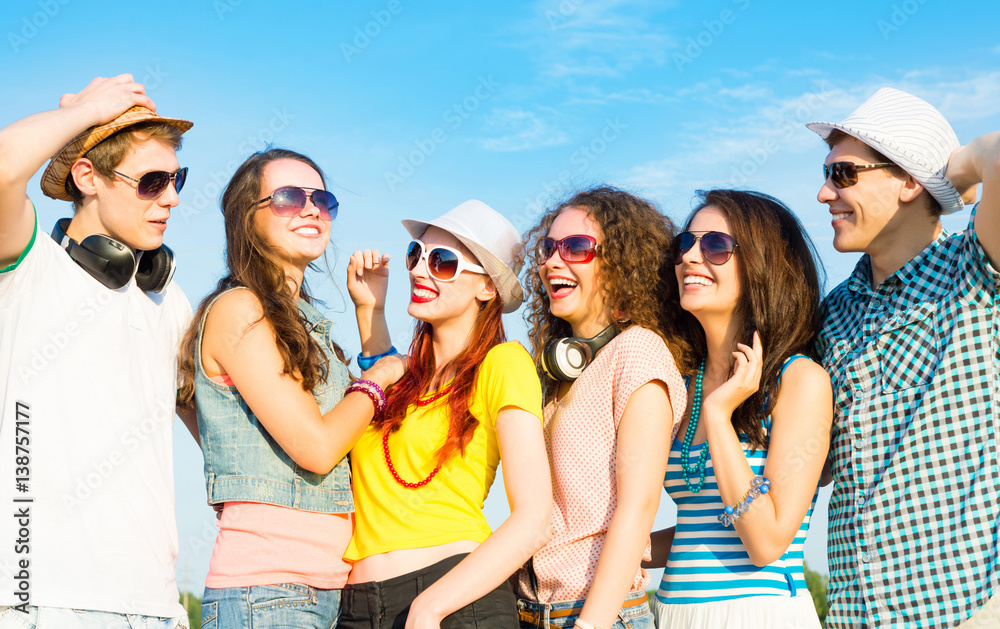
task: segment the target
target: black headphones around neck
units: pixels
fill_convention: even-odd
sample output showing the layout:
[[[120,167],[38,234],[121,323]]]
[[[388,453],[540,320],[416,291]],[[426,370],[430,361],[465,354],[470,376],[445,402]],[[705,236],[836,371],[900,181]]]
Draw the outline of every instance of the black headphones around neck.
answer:
[[[134,275],[137,287],[146,292],[161,293],[170,282],[176,266],[173,252],[165,244],[153,251],[140,251],[137,257],[130,247],[108,236],[101,234],[89,235],[80,244],[66,235],[65,231],[69,226],[71,219],[65,218],[56,222],[51,235],[58,245],[64,248],[72,259],[98,281],[109,289],[116,290],[125,286]]]
[[[553,379],[565,382],[572,382],[580,376],[592,360],[597,351],[613,339],[620,332],[613,324],[608,326],[595,336],[591,338],[574,337],[553,339],[546,343],[542,353],[542,366],[545,372]]]

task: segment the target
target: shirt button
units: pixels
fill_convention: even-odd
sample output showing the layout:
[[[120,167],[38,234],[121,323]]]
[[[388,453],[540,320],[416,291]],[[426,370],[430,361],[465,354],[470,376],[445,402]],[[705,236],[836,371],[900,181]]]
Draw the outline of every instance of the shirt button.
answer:
[[[863,554],[862,552],[861,558],[862,562],[866,563],[870,563],[871,558],[868,552],[864,552]]]
[[[856,506],[859,508],[863,508],[865,503],[865,498],[861,497],[856,500]]]
[[[853,444],[854,449],[860,451],[863,447],[863,440],[859,438],[856,438]]]

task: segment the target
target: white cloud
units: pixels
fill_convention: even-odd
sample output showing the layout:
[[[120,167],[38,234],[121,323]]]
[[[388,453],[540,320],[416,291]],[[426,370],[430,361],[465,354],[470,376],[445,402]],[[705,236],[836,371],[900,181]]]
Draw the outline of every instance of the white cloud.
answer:
[[[543,0],[536,5],[535,15],[507,31],[517,39],[513,46],[530,50],[543,80],[571,81],[577,77],[617,79],[640,67],[663,65],[668,59],[669,51],[677,46],[676,40],[651,17],[670,8],[675,4],[661,0]]]
[[[485,126],[487,131],[499,136],[479,140],[480,146],[486,150],[504,152],[530,150],[565,144],[570,140],[567,135],[547,122],[535,113],[519,109],[495,109],[486,117]]]
[[[905,75],[903,80],[893,86],[919,96],[936,106],[951,123],[980,119],[1000,114],[1000,72],[991,72],[972,76],[956,77],[954,72],[933,69],[923,72],[912,72]]]

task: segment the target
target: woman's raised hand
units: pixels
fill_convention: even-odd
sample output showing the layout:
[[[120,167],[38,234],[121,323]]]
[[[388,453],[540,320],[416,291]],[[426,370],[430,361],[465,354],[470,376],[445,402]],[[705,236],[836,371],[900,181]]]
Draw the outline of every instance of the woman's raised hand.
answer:
[[[390,258],[388,254],[380,254],[379,250],[366,249],[354,252],[349,262],[347,272],[347,287],[351,298],[357,308],[369,308],[380,311],[384,310],[389,275],[388,264]]]
[[[733,374],[730,378],[706,397],[703,403],[703,407],[716,407],[728,417],[743,402],[759,389],[760,381],[762,374],[762,346],[758,332],[754,331],[753,347],[741,343],[737,344],[738,351],[732,353],[736,360]]]

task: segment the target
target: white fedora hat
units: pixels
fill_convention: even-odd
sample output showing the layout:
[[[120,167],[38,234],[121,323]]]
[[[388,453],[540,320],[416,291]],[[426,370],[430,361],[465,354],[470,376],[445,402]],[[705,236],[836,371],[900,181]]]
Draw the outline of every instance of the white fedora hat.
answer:
[[[497,289],[505,313],[515,312],[524,300],[523,290],[517,278],[523,263],[520,253],[522,239],[513,224],[491,207],[478,200],[469,200],[452,209],[440,217],[429,221],[410,219],[401,222],[412,237],[418,240],[430,225],[451,233],[473,253],[489,275]]]
[[[954,213],[964,208],[960,194],[946,178],[945,173],[950,154],[961,145],[951,126],[938,110],[920,98],[894,88],[882,88],[839,124],[820,122],[808,123],[807,127],[826,139],[833,130],[837,129],[867,144],[902,168],[924,187],[940,204],[944,214]]]

